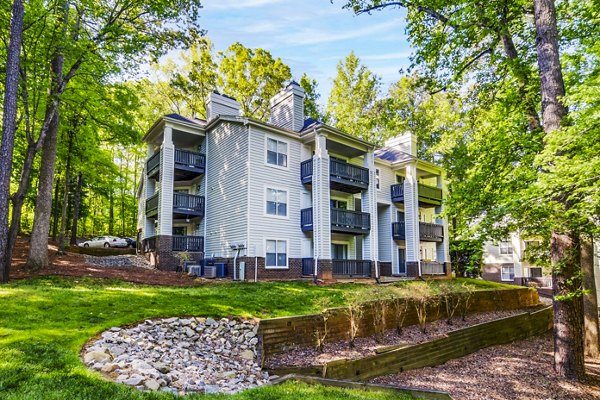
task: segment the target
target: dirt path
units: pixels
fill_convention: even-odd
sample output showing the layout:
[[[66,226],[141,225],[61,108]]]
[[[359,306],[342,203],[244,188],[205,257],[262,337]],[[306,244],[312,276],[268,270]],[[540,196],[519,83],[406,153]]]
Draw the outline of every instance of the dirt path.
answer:
[[[56,255],[57,246],[53,244],[49,245],[50,266],[39,271],[33,272],[26,271],[24,267],[28,252],[29,244],[25,239],[19,239],[16,246],[12,262],[11,279],[22,279],[34,276],[46,276],[50,275],[67,276],[83,276],[100,278],[119,279],[133,283],[166,286],[196,286],[204,284],[203,280],[184,274],[138,267],[108,268],[86,263],[83,255],[71,253],[61,256]]]
[[[558,378],[552,370],[553,344],[551,333],[504,345],[491,347],[435,367],[423,368],[402,373],[375,378],[372,383],[387,384],[445,391],[455,399],[471,400],[538,399],[543,400],[600,399],[600,360],[588,360],[587,369],[589,376],[588,382],[574,382]]]

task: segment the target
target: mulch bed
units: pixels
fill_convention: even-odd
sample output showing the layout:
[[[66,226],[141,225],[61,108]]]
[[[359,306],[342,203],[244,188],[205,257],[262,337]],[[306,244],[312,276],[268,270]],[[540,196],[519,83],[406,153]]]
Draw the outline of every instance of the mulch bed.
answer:
[[[400,335],[396,330],[389,330],[384,333],[383,337],[378,339],[374,336],[356,338],[354,348],[350,348],[348,340],[324,344],[323,353],[312,347],[308,347],[291,350],[270,357],[266,363],[267,368],[302,367],[314,365],[323,365],[331,361],[342,359],[352,360],[362,358],[376,354],[376,349],[388,346],[405,344],[412,345],[440,338],[451,331],[523,313],[523,312],[533,310],[530,308],[526,310],[512,310],[477,313],[467,315],[464,322],[460,316],[453,318],[451,326],[445,320],[438,320],[426,324],[426,330],[424,334],[418,325],[414,325],[403,328]]]
[[[167,286],[199,286],[207,282],[196,277],[174,272],[135,267],[119,268],[103,268],[86,263],[83,255],[68,252],[62,256],[56,255],[58,247],[52,243],[49,247],[50,266],[34,273],[24,269],[30,243],[23,239],[19,239],[16,244],[11,267],[10,279],[22,279],[37,276],[47,276],[51,275],[64,276],[89,277],[115,279],[140,284]]]
[[[551,333],[508,344],[490,347],[469,355],[435,367],[429,367],[381,377],[373,379],[371,383],[384,384],[444,391],[449,393],[454,399],[474,400],[527,399],[547,399],[560,400],[583,399],[600,399],[600,360],[587,360],[588,379],[584,382],[575,382],[557,377],[552,369],[553,355],[553,342]]]

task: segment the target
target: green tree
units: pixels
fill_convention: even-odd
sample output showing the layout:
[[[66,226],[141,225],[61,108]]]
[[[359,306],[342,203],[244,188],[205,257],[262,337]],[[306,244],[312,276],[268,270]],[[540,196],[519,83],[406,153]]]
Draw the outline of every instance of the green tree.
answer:
[[[235,98],[239,102],[244,115],[265,121],[269,116],[270,108],[269,99],[280,91],[286,81],[291,79],[290,69],[280,58],[274,59],[269,52],[261,48],[253,49],[246,48],[240,42],[232,44],[225,52],[219,52],[219,86],[224,93]]]
[[[337,72],[327,104],[326,115],[327,120],[337,128],[350,134],[369,141],[377,141],[375,131],[376,121],[372,112],[377,98],[381,80],[365,66],[360,63],[360,59],[352,51],[346,58],[337,64]]]
[[[305,117],[309,117],[315,120],[323,120],[323,114],[319,105],[318,102],[320,95],[317,90],[318,83],[315,78],[310,78],[305,72],[300,79],[299,83],[305,92],[304,107],[304,113]]]

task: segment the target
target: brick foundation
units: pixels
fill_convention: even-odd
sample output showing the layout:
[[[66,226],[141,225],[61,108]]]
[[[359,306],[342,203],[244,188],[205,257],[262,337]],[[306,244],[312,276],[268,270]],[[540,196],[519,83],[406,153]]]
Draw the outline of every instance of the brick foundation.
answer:
[[[156,247],[154,251],[147,252],[143,254],[146,259],[151,265],[156,266],[157,269],[165,271],[176,271],[181,264],[180,259],[175,255],[179,253],[172,250],[172,236],[164,235],[156,236]],[[191,255],[192,260],[199,263],[204,257],[204,252],[187,252]]]
[[[317,279],[324,281],[333,281],[333,275],[332,260],[318,259],[317,262]]]
[[[288,258],[288,268],[283,269],[267,268],[265,266],[265,257],[238,257],[236,263],[238,268],[236,274],[239,280],[239,270],[240,262],[245,262],[245,281],[254,281],[255,277],[255,273],[258,280],[294,280],[302,278],[302,260],[299,258]],[[215,263],[226,263],[227,277],[233,279],[234,275],[234,258],[215,258]],[[255,270],[256,266],[259,267]]]
[[[380,277],[381,276],[392,276],[392,263],[390,262],[379,262]]]
[[[419,269],[418,262],[410,262],[408,261],[404,264],[406,264],[406,270],[407,274],[405,274],[409,277],[419,277]]]

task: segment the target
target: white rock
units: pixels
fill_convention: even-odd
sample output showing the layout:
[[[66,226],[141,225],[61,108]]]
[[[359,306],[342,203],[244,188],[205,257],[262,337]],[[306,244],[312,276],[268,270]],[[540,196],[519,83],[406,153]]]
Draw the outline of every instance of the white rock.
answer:
[[[87,364],[91,364],[95,362],[105,362],[110,360],[110,355],[107,354],[103,351],[90,351],[84,355],[84,362]]]
[[[144,382],[145,387],[151,390],[158,390],[160,387],[160,383],[157,381],[153,379],[151,379]]]

